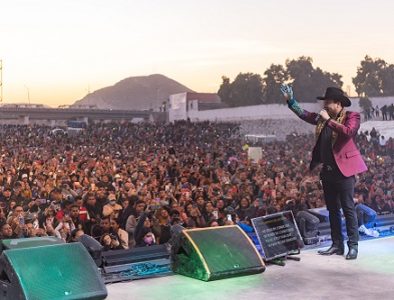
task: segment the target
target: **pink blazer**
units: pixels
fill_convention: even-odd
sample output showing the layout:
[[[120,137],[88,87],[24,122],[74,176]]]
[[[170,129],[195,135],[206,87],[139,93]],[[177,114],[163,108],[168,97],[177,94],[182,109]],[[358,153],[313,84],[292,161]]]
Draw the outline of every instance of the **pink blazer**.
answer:
[[[360,126],[360,114],[355,112],[346,112],[344,124],[340,124],[330,119],[327,124],[332,130],[338,133],[338,136],[332,149],[334,158],[340,171],[344,176],[348,177],[367,171],[367,167],[355,143],[355,137]],[[316,125],[319,114],[303,110],[294,99],[288,102],[290,109],[299,117],[303,120],[311,124]],[[317,154],[317,144],[315,144],[312,156],[311,169],[317,166],[316,159],[314,159]]]

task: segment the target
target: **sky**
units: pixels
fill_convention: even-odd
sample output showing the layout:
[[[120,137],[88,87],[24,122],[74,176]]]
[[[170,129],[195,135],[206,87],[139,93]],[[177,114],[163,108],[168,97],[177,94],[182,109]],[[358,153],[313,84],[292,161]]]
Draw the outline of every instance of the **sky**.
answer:
[[[3,67],[3,103],[20,102],[43,103],[54,107],[72,103],[84,97],[87,93],[113,84],[127,77],[154,74],[163,74],[198,92],[217,92],[224,74],[232,80],[241,72],[263,73],[272,63],[285,64],[286,59],[295,59],[303,55],[312,57],[314,66],[330,72],[343,74],[344,90],[355,91],[350,79],[355,76],[361,60],[367,55],[394,63],[393,13],[394,2],[386,0],[333,0],[327,1],[297,0],[144,0],[0,0],[0,57]]]

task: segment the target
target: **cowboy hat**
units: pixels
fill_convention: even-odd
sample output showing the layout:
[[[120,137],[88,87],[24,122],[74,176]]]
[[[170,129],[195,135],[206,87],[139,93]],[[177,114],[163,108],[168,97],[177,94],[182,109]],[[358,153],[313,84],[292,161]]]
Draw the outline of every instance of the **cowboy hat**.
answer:
[[[325,95],[322,97],[317,97],[317,99],[322,100],[335,100],[341,102],[341,103],[343,107],[347,107],[351,106],[351,102],[348,97],[347,98],[345,94],[341,89],[334,87],[328,87],[326,90]]]

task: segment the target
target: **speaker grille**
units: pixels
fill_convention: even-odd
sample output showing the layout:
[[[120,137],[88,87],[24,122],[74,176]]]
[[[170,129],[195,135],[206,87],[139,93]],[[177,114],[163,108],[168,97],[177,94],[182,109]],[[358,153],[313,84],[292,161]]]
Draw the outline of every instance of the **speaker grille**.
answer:
[[[209,270],[211,274],[243,270],[256,267],[261,267],[262,263],[261,259],[254,248],[240,229],[236,226],[230,226],[226,227],[216,227],[215,229],[197,230],[188,230],[187,233],[192,239],[207,263]]]
[[[98,271],[93,261],[80,243],[71,243],[73,244],[54,245],[42,247],[7,250],[3,252],[5,256],[14,269],[26,298],[34,300],[73,299],[104,299],[106,296],[106,289],[101,279],[98,275]]]

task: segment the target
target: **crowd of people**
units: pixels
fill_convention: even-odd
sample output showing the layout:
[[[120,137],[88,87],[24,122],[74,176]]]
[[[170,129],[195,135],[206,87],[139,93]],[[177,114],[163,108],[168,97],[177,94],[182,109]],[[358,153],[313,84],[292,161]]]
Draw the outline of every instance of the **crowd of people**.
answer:
[[[314,133],[314,127],[310,125],[295,117],[292,119],[272,119],[250,120],[242,120],[239,124],[239,133],[242,135],[249,135],[253,134],[258,135],[274,135],[276,139],[281,141],[285,141],[290,132],[302,135]]]
[[[365,109],[364,110],[363,112],[365,121],[371,120],[374,119],[380,119],[384,121],[394,120],[394,103],[393,103],[389,105],[385,104],[380,107],[378,105],[369,107]]]
[[[69,136],[61,133],[53,133],[52,128],[38,125],[28,126],[5,125],[0,128],[0,239],[41,236],[56,236],[68,242],[76,241],[83,234],[91,235],[101,243],[105,250],[139,247],[165,243],[171,239],[172,226],[179,225],[188,228],[219,226],[238,223],[250,224],[251,218],[289,209],[295,213],[325,206],[319,179],[319,171],[308,172],[313,139],[307,135],[290,132],[285,140],[272,142],[262,145],[262,159],[255,161],[248,159],[248,148],[241,133],[239,124],[179,121],[174,124],[137,124],[125,123],[95,124],[78,134]],[[382,146],[377,132],[359,134],[357,141],[370,170],[357,177],[356,200],[379,213],[394,213],[393,193],[394,189],[393,175],[394,141],[391,137]]]

